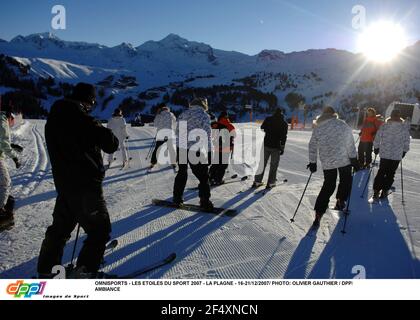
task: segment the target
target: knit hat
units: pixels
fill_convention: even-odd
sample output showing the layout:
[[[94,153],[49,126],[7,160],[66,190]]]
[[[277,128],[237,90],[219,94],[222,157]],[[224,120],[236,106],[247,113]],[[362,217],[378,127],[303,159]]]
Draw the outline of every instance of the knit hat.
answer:
[[[75,100],[93,105],[96,101],[96,90],[94,86],[90,84],[84,83],[79,83],[74,87],[73,92],[71,97]]]
[[[190,103],[190,107],[197,106],[201,107],[205,110],[208,111],[208,102],[206,98],[194,98]]]
[[[326,106],[323,110],[323,114],[332,114],[330,115],[336,114],[336,112],[334,108],[330,106]]]

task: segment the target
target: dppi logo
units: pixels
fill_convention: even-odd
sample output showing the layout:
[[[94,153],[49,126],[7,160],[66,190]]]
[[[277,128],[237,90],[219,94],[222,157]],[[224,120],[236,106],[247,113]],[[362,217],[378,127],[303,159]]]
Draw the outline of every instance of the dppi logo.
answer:
[[[7,294],[12,295],[16,298],[20,298],[22,297],[26,298],[30,298],[34,295],[42,295],[44,291],[47,282],[31,283],[32,284],[25,283],[21,280],[7,286]]]

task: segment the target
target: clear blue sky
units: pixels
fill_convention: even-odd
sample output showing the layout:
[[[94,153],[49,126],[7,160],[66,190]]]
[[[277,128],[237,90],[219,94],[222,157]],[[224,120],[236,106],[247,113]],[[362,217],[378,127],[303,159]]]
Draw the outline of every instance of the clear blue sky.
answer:
[[[188,39],[207,43],[216,48],[254,54],[264,49],[277,49],[288,52],[317,48],[335,48],[355,51],[356,33],[351,27],[352,15],[351,10],[354,5],[359,4],[366,6],[368,23],[383,18],[391,18],[403,25],[413,43],[420,38],[420,0],[281,0],[100,0],[35,0],[2,0],[0,6],[0,38],[8,40],[19,34],[26,35],[40,32],[51,31],[51,7],[56,4],[63,4],[67,10],[67,30],[55,32],[61,39],[94,42],[111,46],[125,42],[129,42],[136,46],[148,40],[159,40],[173,32]]]

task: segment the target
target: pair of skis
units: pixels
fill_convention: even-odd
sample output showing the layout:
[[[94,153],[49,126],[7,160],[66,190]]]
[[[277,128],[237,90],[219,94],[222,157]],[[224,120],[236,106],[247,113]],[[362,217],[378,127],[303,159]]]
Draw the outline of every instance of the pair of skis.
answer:
[[[176,204],[170,201],[165,200],[153,199],[152,202],[153,205],[162,207],[171,208],[193,212],[208,213],[216,215],[222,215],[230,217],[234,217],[239,214],[238,210],[218,207],[215,207],[210,210],[207,210],[198,205],[185,203],[181,204]]]
[[[115,279],[133,279],[141,276],[155,270],[170,264],[175,261],[177,257],[176,253],[171,253],[166,257],[151,264],[143,267],[137,270],[127,274],[123,275],[118,275],[108,274],[103,272],[99,272],[94,278]],[[108,243],[105,249],[105,253],[111,252],[117,248],[119,244],[117,238]]]
[[[233,175],[228,179],[220,183],[211,183],[210,186],[211,188],[215,188],[221,186],[230,184],[235,183],[247,181],[249,178],[249,176],[238,177],[240,176],[236,174],[234,175]],[[197,190],[200,188],[198,187],[194,187],[192,188],[187,189],[189,190]]]

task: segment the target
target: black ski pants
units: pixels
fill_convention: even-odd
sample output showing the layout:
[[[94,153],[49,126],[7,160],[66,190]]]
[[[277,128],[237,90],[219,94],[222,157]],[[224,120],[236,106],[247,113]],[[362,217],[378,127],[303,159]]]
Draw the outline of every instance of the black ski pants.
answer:
[[[71,192],[62,192],[58,194],[53,214],[53,222],[46,232],[45,238],[42,244],[38,262],[38,273],[45,274],[51,273],[52,269],[55,265],[61,265],[64,247],[71,236],[72,232],[79,223],[87,235],[77,261],[77,267],[85,266],[88,272],[97,272],[100,267],[107,242],[110,240],[111,224],[103,194],[102,188],[98,187],[87,190],[79,190]]]
[[[343,201],[347,201],[350,195],[352,186],[352,166],[347,166],[336,169],[328,170],[324,170],[324,183],[315,204],[315,211],[320,214],[324,214],[328,208],[330,198],[334,192],[336,188],[337,177],[339,174],[340,180],[336,196],[336,199]]]
[[[210,180],[212,180],[216,182],[222,182],[229,164],[229,160],[231,153],[224,153],[221,151],[217,152],[219,153],[215,153],[213,164],[211,165],[209,174],[210,176]]]
[[[358,149],[359,162],[362,167],[370,165],[372,162],[373,142],[360,142]]]
[[[174,201],[179,201],[183,199],[183,195],[186,185],[188,178],[188,166],[190,167],[193,173],[199,181],[199,195],[200,199],[205,200],[209,200],[211,195],[210,191],[209,176],[209,171],[208,164],[204,164],[200,163],[196,164],[192,164],[188,159],[187,163],[183,163],[180,160],[180,152],[178,149],[177,156],[177,160],[179,168],[178,173],[175,179],[173,195]],[[199,156],[199,154],[196,155]]]
[[[401,162],[397,160],[381,159],[380,163],[380,167],[374,181],[374,189],[375,191],[379,191],[383,190],[386,191],[390,190],[394,182],[394,180],[395,174]]]

